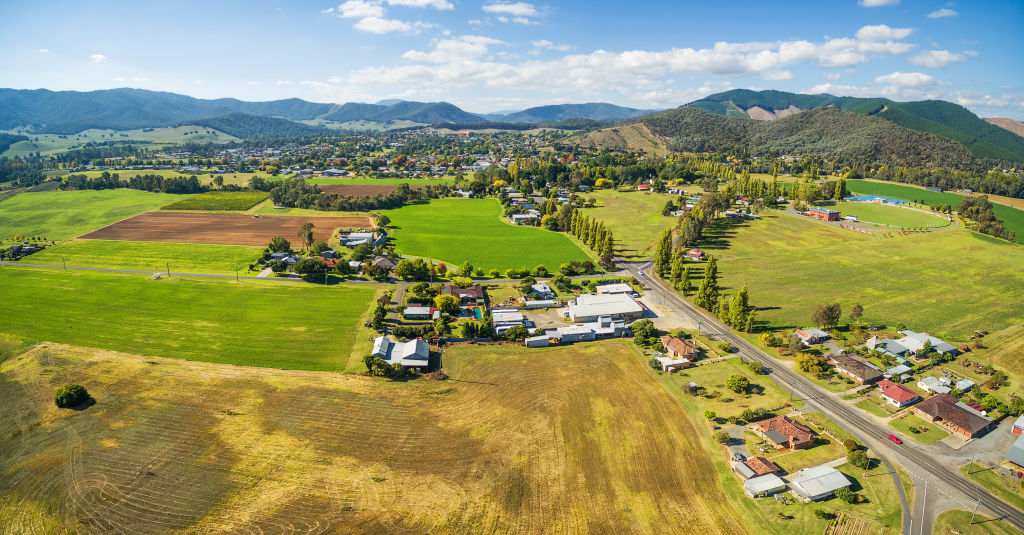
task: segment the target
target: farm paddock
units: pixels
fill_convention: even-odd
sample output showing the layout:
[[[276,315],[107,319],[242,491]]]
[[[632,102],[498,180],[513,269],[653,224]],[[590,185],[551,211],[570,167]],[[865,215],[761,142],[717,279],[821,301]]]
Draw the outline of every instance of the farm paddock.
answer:
[[[320,184],[319,187],[325,193],[354,197],[372,197],[378,195],[387,195],[397,190],[397,185],[393,184],[386,185],[350,184]],[[411,189],[423,189],[424,185],[411,185]]]
[[[372,228],[372,221],[366,217],[321,217],[313,219],[296,216],[265,216],[255,217],[245,214],[227,214],[148,212],[112,224],[79,237],[85,239],[125,241],[147,241],[187,243],[233,245],[264,246],[277,235],[295,242],[297,233],[303,224],[311,221],[315,224],[314,239],[327,241],[338,228]]]
[[[551,350],[526,350],[515,346],[459,346],[448,349],[444,357],[451,381],[419,380],[396,382],[359,376],[247,368],[139,356],[48,344],[0,363],[0,400],[7,408],[0,417],[1,444],[0,523],[20,532],[197,533],[414,533],[744,533],[724,502],[720,482],[697,446],[695,432],[668,393],[656,384],[622,341]],[[52,390],[70,381],[85,385],[97,403],[83,410],[56,409]]]

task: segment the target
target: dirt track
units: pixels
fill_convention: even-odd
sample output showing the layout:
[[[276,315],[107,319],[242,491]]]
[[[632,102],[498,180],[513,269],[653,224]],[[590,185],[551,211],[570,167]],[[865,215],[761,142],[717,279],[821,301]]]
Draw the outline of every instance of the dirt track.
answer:
[[[236,214],[176,213],[148,212],[112,224],[81,236],[79,238],[122,241],[147,241],[210,244],[264,246],[277,235],[294,241],[298,231],[305,222],[314,222],[314,239],[327,241],[337,228],[370,228],[372,224],[368,217],[313,217],[291,216],[263,216],[256,218],[250,215]]]

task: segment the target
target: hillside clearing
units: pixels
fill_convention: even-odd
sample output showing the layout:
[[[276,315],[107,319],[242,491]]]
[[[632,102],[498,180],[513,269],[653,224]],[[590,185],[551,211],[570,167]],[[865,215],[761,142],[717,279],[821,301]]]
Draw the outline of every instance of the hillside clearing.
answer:
[[[446,262],[460,266],[465,260],[482,269],[532,268],[538,265],[545,265],[549,271],[555,271],[561,263],[572,261],[584,261],[591,258],[564,234],[534,227],[514,226],[502,220],[500,204],[494,199],[464,199],[446,198],[406,206],[384,212],[391,218],[392,234],[397,252]]]
[[[297,532],[395,533],[408,532],[451,533],[744,533],[725,504],[720,481],[697,445],[695,432],[669,394],[650,378],[623,341],[550,350],[526,350],[516,346],[452,347],[444,357],[451,381],[392,382],[355,376],[238,368],[49,345],[0,364],[0,400],[7,408],[0,417],[0,431],[17,434],[18,440],[0,442],[1,493],[0,520],[20,532],[101,529],[140,533],[213,531],[278,532],[284,525]],[[68,381],[84,384],[97,403],[83,411],[53,408],[52,390]]]
[[[153,281],[148,276],[25,268],[0,268],[0,287],[4,288],[6,313],[0,317],[0,330],[31,342],[50,341],[104,349],[209,362],[290,369],[343,370],[354,343],[354,330],[366,313],[376,290],[372,287],[347,285],[328,287],[303,283],[288,284],[256,281],[207,281],[173,278]]]

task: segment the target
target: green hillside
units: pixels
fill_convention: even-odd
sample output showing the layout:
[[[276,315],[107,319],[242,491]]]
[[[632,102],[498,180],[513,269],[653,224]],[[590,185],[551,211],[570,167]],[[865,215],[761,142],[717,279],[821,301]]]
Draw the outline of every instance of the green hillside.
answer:
[[[834,107],[859,114],[876,116],[909,129],[940,135],[964,145],[975,157],[1017,161],[1024,161],[1024,138],[989,123],[963,107],[946,101],[934,100],[910,102],[898,102],[881,98],[838,97],[826,94],[814,95],[797,94],[771,90],[766,91],[732,90],[713,95],[686,105],[714,114],[728,116],[746,116],[744,110],[757,106],[769,110],[778,110],[793,106],[805,110],[826,107]]]

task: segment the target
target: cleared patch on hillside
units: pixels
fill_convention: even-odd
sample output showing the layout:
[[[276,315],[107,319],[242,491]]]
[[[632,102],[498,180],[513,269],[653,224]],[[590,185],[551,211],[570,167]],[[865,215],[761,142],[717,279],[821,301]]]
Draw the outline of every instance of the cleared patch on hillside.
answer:
[[[0,523],[18,532],[193,533],[406,533],[743,533],[725,505],[719,482],[680,406],[649,376],[626,342],[609,342],[562,349],[530,350],[514,346],[450,348],[444,359],[451,381],[419,380],[401,383],[355,376],[232,367],[94,351],[53,344],[0,363],[0,473]],[[97,403],[81,411],[53,407],[53,390],[70,381],[85,385]]]
[[[597,149],[644,151],[655,155],[664,154],[670,152],[662,138],[656,135],[643,123],[635,123],[629,125],[612,127],[598,130],[589,133],[582,137],[578,143],[582,146]]]

